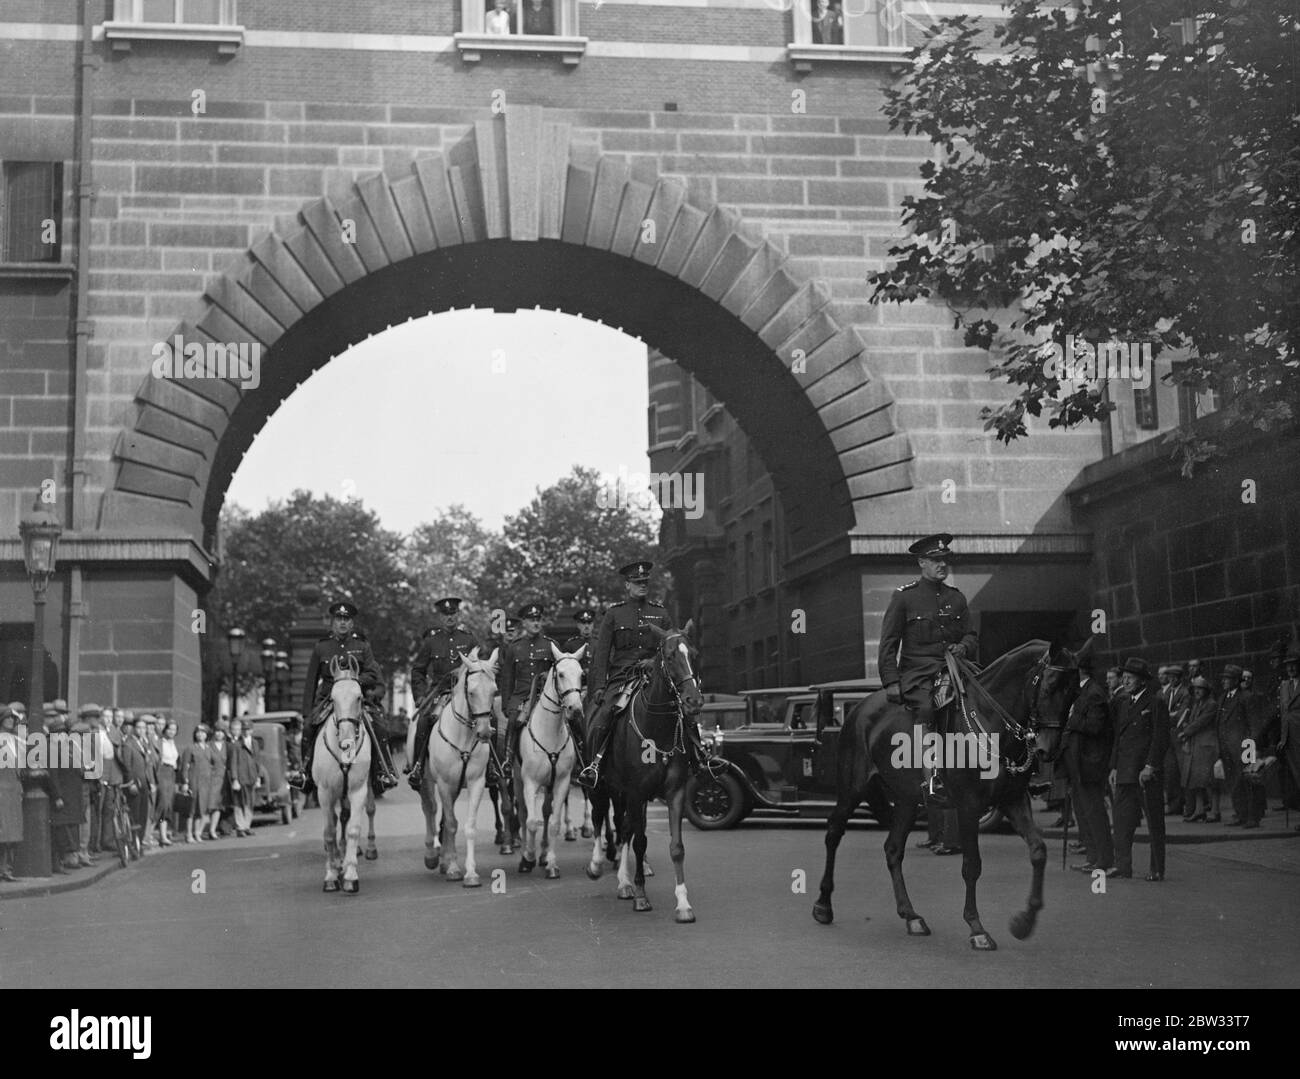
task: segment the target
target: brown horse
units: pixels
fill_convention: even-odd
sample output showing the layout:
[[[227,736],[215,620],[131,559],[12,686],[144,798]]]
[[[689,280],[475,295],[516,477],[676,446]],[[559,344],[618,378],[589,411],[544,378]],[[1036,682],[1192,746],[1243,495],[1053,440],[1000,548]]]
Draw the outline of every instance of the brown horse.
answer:
[[[1035,725],[1065,716],[1078,688],[1077,665],[1091,649],[1091,639],[1077,656],[1045,641],[1035,639],[999,657],[967,683],[964,712],[959,698],[936,723],[943,747],[930,740],[939,753],[938,766],[959,822],[966,897],[963,915],[969,927],[972,949],[990,951],[997,945],[981,924],[976,902],[976,885],[980,875],[979,819],[990,806],[1000,808],[1029,847],[1033,878],[1027,908],[1011,917],[1010,929],[1016,940],[1029,937],[1042,907],[1046,846],[1033,820],[1028,790],[1034,755]],[[826,865],[813,915],[821,925],[834,920],[831,899],[836,851],[853,811],[865,800],[889,831],[884,848],[900,917],[906,921],[908,935],[929,936],[929,926],[913,908],[901,871],[907,839],[918,813],[925,760],[915,759],[921,732],[913,730],[913,714],[903,705],[890,703],[881,689],[862,701],[847,718],[840,735],[837,768],[837,804],[829,820],[825,839]]]
[[[684,873],[684,844],[682,835],[689,748],[685,724],[693,721],[704,705],[693,663],[696,652],[689,640],[693,625],[690,621],[683,630],[665,632],[651,626],[659,641],[648,682],[633,693],[623,716],[616,717],[600,781],[592,795],[593,819],[602,823],[612,802],[620,854],[618,898],[633,900],[633,910],[641,912],[653,909],[645,893],[647,804],[661,797],[668,805],[670,836],[669,850],[675,872],[676,922],[692,923],[696,919],[688,899]],[[599,858],[601,839],[598,831],[587,876],[599,878],[602,866]],[[627,840],[636,856],[635,880],[627,880]]]

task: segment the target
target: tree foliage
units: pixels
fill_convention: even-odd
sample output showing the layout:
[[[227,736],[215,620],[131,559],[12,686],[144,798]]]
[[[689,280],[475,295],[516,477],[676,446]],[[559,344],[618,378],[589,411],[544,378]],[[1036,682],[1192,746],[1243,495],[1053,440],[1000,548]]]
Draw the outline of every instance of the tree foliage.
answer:
[[[497,538],[478,519],[462,505],[457,504],[436,513],[433,520],[420,524],[408,539],[405,564],[422,603],[432,619],[432,604],[443,596],[459,596],[466,604],[461,608],[462,622],[482,640],[486,636],[489,626],[490,605],[484,604],[479,594],[479,584],[488,554]]]
[[[1064,383],[1045,371],[1046,339],[1150,341],[1154,355],[1177,353],[1179,383],[1223,394],[1227,421],[1272,430],[1293,421],[1300,398],[1297,340],[1300,300],[1296,272],[1300,191],[1300,117],[1295,86],[1300,24],[1294,0],[1200,0],[1190,9],[1179,0],[1084,0],[1077,9],[1016,0],[996,33],[998,60],[981,59],[982,31],[968,15],[944,18],[912,55],[913,68],[900,88],[886,90],[890,127],[929,136],[937,159],[923,164],[924,195],[904,199],[903,221],[911,235],[890,250],[892,265],[871,277],[873,302],[905,302],[935,294],[948,302],[967,342],[998,357],[989,373],[1021,388],[1011,402],[983,413],[987,426],[1005,443],[1027,434],[1026,418],[1049,410],[1049,427],[1071,427],[1112,410],[1096,384]],[[1173,436],[1186,465],[1214,450],[1199,436],[1183,430]],[[1194,10],[1201,19],[1193,41],[1181,44],[1169,25]]]
[[[479,594],[488,604],[511,612],[532,599],[553,609],[559,585],[567,580],[578,586],[577,603],[595,606],[620,600],[626,594],[617,567],[638,559],[654,559],[657,533],[648,513],[635,506],[601,505],[610,500],[603,495],[600,476],[595,470],[578,466],[567,476],[539,493],[528,506],[504,522],[502,534],[489,551],[478,585]]]

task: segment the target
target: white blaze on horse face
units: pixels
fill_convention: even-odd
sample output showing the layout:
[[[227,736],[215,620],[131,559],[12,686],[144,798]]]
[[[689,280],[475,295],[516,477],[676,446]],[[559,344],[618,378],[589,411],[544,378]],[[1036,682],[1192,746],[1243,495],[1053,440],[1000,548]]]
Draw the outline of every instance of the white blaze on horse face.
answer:
[[[345,678],[334,682],[331,691],[331,698],[335,716],[341,719],[359,719],[361,712],[361,702],[362,692],[359,683],[354,680]]]

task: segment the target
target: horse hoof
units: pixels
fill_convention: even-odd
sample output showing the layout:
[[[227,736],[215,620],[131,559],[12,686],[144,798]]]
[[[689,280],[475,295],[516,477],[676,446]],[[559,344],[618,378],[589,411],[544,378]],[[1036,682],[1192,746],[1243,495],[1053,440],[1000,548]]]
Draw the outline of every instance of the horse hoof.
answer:
[[[997,950],[997,946],[994,940],[986,932],[971,934],[970,941],[973,950],[982,951],[993,951]]]
[[[545,871],[545,879],[559,879],[561,874],[558,866],[548,866]]]
[[[643,862],[644,876],[648,878],[654,877],[655,873],[648,861]]]
[[[644,896],[634,897],[633,906],[634,912],[648,912],[652,910],[651,902]]]
[[[505,844],[505,838],[502,830],[498,829],[495,834],[495,837],[493,841],[496,845],[500,846]]]
[[[536,861],[522,856],[518,868],[518,872],[522,874],[531,873],[536,865]]]
[[[448,871],[447,863],[440,861],[438,865],[438,870],[441,875],[446,875]]]
[[[1011,917],[1009,929],[1014,938],[1018,940],[1024,940],[1030,936],[1035,926],[1035,918],[1028,912],[1018,912]]]
[[[580,831],[581,838],[588,839],[593,838],[594,834],[593,830],[590,826],[584,825]]]
[[[344,894],[353,895],[359,893],[359,881],[355,880],[344,880],[342,883],[342,890]]]
[[[438,857],[433,857],[426,855],[423,860],[423,863],[426,869],[431,871],[439,868],[440,860]]]
[[[675,916],[675,921],[679,924],[693,924],[696,920],[695,912],[688,908],[683,910],[677,910]]]
[[[476,888],[481,887],[481,878],[476,874],[472,875],[467,875],[463,882],[463,887],[468,888]]]
[[[446,874],[448,882],[459,882],[465,879],[465,874],[463,870],[459,869],[455,869],[447,872]]]
[[[566,830],[564,836],[565,841],[573,842],[577,840],[577,831],[571,827]]]
[[[325,880],[323,887],[323,892],[328,893],[338,892],[340,888],[340,883],[336,880]]]
[[[379,856],[378,850],[374,848],[371,848],[366,850],[364,854],[365,860],[372,861],[377,860]]]
[[[931,936],[931,931],[924,919],[920,917],[907,919],[907,932],[909,936]]]
[[[635,894],[635,890],[633,886],[629,884],[619,886],[616,893],[618,900],[624,900],[633,899]]]
[[[592,880],[599,880],[603,873],[603,866],[596,863],[589,863],[585,868],[586,875]]]
[[[501,843],[498,848],[499,854],[508,856],[513,853],[513,847],[509,844],[505,843]]]
[[[817,902],[813,908],[813,915],[814,919],[818,924],[825,925],[833,924],[833,910],[830,903]]]

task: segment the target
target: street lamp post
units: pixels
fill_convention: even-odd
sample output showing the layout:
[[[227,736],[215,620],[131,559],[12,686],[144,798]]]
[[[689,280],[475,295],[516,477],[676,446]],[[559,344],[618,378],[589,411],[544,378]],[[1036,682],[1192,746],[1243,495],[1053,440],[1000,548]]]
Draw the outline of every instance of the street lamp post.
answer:
[[[246,641],[246,633],[242,628],[232,627],[227,631],[227,639],[231,660],[231,721],[238,717],[238,669],[240,657],[243,653]]]
[[[275,674],[276,696],[276,710],[283,710],[285,697],[289,684],[290,676],[289,653],[284,650],[277,650],[276,655]]]
[[[261,640],[262,647],[260,655],[263,680],[263,712],[271,711],[272,686],[275,670],[275,650],[276,642],[274,638],[268,637]]]
[[[56,566],[58,541],[63,531],[58,517],[37,498],[31,514],[22,520],[19,527],[26,570],[32,583],[34,602],[34,619],[31,676],[29,687],[28,736],[44,737],[44,667],[45,603],[47,586]],[[43,788],[45,773],[39,770],[24,771],[23,821],[24,838],[15,860],[15,875],[27,877],[48,877],[52,870],[48,798]]]

